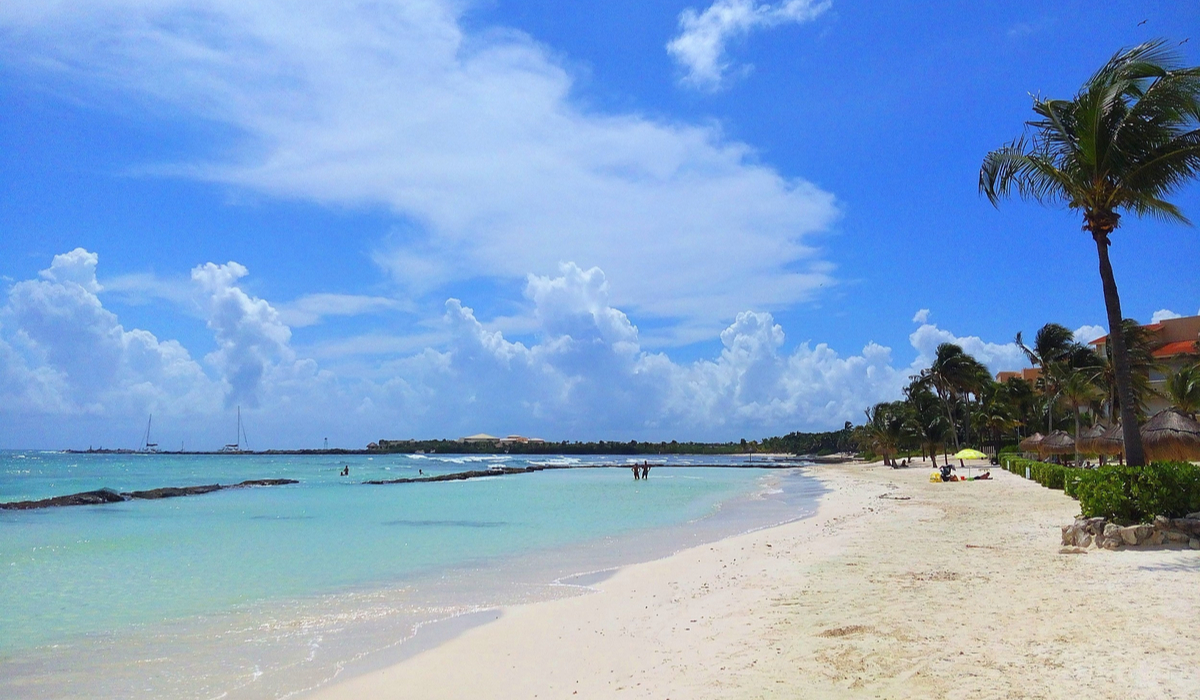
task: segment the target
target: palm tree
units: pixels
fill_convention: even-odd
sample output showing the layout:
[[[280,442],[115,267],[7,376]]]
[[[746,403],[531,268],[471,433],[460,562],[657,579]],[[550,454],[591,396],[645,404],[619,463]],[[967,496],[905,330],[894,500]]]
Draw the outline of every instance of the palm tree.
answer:
[[[1007,385],[992,382],[983,387],[979,399],[979,409],[974,415],[972,419],[981,434],[990,434],[993,446],[999,450],[1004,432],[1016,426],[1019,422],[1016,418],[1016,406],[1010,397]]]
[[[1154,339],[1153,333],[1133,319],[1122,320],[1122,330],[1129,360],[1131,387],[1133,399],[1133,409],[1139,419],[1145,414],[1146,400],[1153,392],[1149,380],[1150,370],[1159,369],[1161,365],[1153,355]],[[1106,343],[1104,355],[1096,355],[1099,361],[1093,370],[1096,376],[1096,382],[1106,390],[1109,416],[1115,422],[1121,411],[1121,403],[1117,392],[1115,364],[1112,357],[1111,347]]]
[[[907,417],[907,429],[928,452],[935,467],[937,454],[945,443],[947,432],[953,432],[952,424],[942,412],[939,400],[921,379],[917,378],[905,390],[909,409]]]
[[[954,403],[964,394],[977,390],[982,375],[987,377],[987,370],[972,356],[964,351],[961,346],[951,343],[942,343],[937,347],[935,359],[929,368],[921,372],[919,380],[934,390],[937,396],[944,404],[955,450],[960,447],[953,414]]]
[[[1182,368],[1169,376],[1165,384],[1163,392],[1164,397],[1168,399],[1176,409],[1194,419],[1196,415],[1200,410],[1200,364],[1194,364]]]
[[[1003,387],[1007,403],[1013,407],[1014,412],[1018,427],[1032,428],[1037,417],[1040,413],[1037,406],[1038,398],[1031,383],[1021,378],[1010,378],[1004,382]]]
[[[1023,342],[1022,333],[1018,332],[1015,339],[1016,344],[1024,353],[1033,365],[1043,368],[1053,362],[1061,361],[1071,353],[1075,344],[1073,332],[1058,323],[1047,323],[1036,333],[1033,348],[1026,346]]]
[[[1032,363],[1042,371],[1038,384],[1046,399],[1047,434],[1053,431],[1053,414],[1054,406],[1057,401],[1061,382],[1070,359],[1081,347],[1075,342],[1073,332],[1058,323],[1048,323],[1038,330],[1032,348],[1025,345],[1020,331],[1016,334],[1015,343]]]
[[[872,449],[883,456],[885,465],[894,466],[895,461],[893,457],[897,452],[905,436],[906,404],[900,401],[880,403],[875,405],[866,411],[867,422],[864,426],[867,440]]]
[[[1077,466],[1080,462],[1079,436],[1080,430],[1080,412],[1081,408],[1099,403],[1105,394],[1094,382],[1094,374],[1084,369],[1074,369],[1065,378],[1061,386],[1061,394],[1066,403],[1072,408],[1074,416],[1075,462]]]
[[[1120,210],[1188,224],[1180,209],[1165,199],[1200,171],[1200,67],[1184,67],[1162,39],[1118,52],[1088,80],[1072,101],[1035,98],[1033,108],[1038,118],[1027,123],[1027,134],[986,155],[980,171],[979,189],[995,205],[1014,190],[1022,197],[1045,203],[1063,203],[1083,214],[1083,229],[1089,232],[1096,246],[1109,326],[1128,464],[1140,467],[1145,461],[1134,409],[1129,361],[1121,326],[1122,316],[1119,297],[1109,257],[1110,234],[1119,226]]]

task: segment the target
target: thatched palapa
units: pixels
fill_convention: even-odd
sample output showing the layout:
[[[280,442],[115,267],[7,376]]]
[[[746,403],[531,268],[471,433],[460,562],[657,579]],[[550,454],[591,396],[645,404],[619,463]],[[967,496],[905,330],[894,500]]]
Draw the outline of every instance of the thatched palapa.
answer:
[[[1040,433],[1034,433],[1033,435],[1021,441],[1018,446],[1019,450],[1023,453],[1034,453],[1038,452],[1038,446],[1045,437]]]
[[[1081,452],[1096,454],[1101,453],[1094,445],[1095,439],[1101,437],[1105,431],[1105,427],[1100,424],[1096,424],[1079,434],[1078,445]]]
[[[1140,430],[1147,461],[1168,460],[1190,461],[1200,459],[1200,424],[1173,409],[1166,409],[1155,415]]]
[[[1042,440],[1038,446],[1039,452],[1044,455],[1063,455],[1075,453],[1075,444],[1073,439],[1069,434],[1064,431],[1058,430],[1053,432]]]
[[[1123,455],[1124,451],[1124,438],[1122,425],[1119,423],[1107,429],[1098,437],[1091,440],[1092,447],[1091,451],[1104,455],[1115,456]]]

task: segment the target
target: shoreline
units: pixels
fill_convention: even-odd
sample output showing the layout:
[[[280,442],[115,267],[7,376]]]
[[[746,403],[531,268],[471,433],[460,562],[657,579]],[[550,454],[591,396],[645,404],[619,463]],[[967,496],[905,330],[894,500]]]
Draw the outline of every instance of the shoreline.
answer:
[[[1079,509],[1070,498],[997,469],[992,481],[929,484],[930,466],[896,470],[876,465],[821,465],[805,469],[827,486],[814,516],[679,551],[661,559],[622,567],[580,596],[499,608],[497,618],[468,628],[384,668],[335,679],[330,685],[302,695],[305,699],[495,697],[764,697],[801,694],[805,697],[1057,697],[1079,693],[1091,697],[1188,697],[1200,690],[1200,635],[1193,623],[1200,610],[1200,553],[1177,550],[1075,553],[1059,548],[1060,529]]]
[[[651,561],[700,543],[778,523],[815,509],[820,485],[794,468],[783,472],[766,470],[748,478],[732,471],[725,475],[681,472],[649,479],[649,491],[627,478],[579,473],[585,480],[554,481],[528,494],[560,501],[565,495],[554,484],[577,484],[568,492],[621,495],[599,517],[625,523],[631,507],[643,512],[634,525],[576,542],[572,537],[523,552],[498,552],[431,571],[324,592],[250,603],[227,610],[191,613],[159,623],[151,621],[142,629],[109,627],[72,636],[63,653],[41,644],[17,648],[4,665],[8,679],[0,684],[0,695],[19,697],[130,697],[134,682],[161,697],[188,697],[227,691],[229,698],[293,697],[330,681],[409,657],[430,644],[430,634],[445,636],[447,626],[460,629],[473,613],[502,606],[577,595],[619,567],[634,562]],[[425,520],[444,516],[408,510],[411,523],[468,527],[476,518],[485,526],[506,518],[488,511],[453,515],[460,520]],[[289,524],[306,500],[278,510],[273,499],[255,501],[270,517],[251,520]],[[691,485],[704,482],[716,501],[694,502]],[[689,504],[687,520],[670,515],[679,504]],[[77,677],[96,678],[83,696]],[[571,522],[593,519],[593,514],[572,511]],[[404,530],[404,537],[425,537],[422,530]],[[154,511],[171,522],[180,521],[161,510]],[[455,486],[447,494],[468,493]],[[78,513],[100,513],[100,509],[84,509]],[[186,650],[187,658],[169,659]],[[473,486],[475,494],[488,488]]]

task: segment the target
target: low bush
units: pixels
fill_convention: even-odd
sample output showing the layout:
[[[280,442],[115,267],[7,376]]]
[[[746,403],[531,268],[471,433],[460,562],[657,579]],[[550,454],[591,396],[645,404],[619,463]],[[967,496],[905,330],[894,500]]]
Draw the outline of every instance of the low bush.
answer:
[[[1174,518],[1200,511],[1200,466],[1185,462],[1157,462],[1143,467],[1111,465],[1081,472],[1074,494],[1080,501],[1082,514],[1086,517],[1102,517],[1124,524],[1149,522],[1157,515]]]
[[[1048,488],[1065,491],[1070,495],[1074,495],[1073,491],[1077,482],[1078,476],[1083,471],[1068,467],[1021,458],[1005,456],[1001,461],[1005,469],[1021,476],[1025,476],[1026,467],[1028,467],[1031,479]]]

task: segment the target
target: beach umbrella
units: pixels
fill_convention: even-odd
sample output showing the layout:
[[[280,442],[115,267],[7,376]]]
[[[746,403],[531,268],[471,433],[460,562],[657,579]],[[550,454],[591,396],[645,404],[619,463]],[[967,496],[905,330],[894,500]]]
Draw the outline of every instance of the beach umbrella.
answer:
[[[1034,453],[1038,452],[1038,446],[1045,437],[1040,433],[1035,433],[1035,434],[1021,441],[1018,446],[1019,450],[1023,453]]]
[[[1075,444],[1073,439],[1069,434],[1064,431],[1059,430],[1053,432],[1042,440],[1038,445],[1038,450],[1040,454],[1047,455],[1062,455],[1075,453]]]
[[[1078,441],[1080,451],[1082,452],[1099,454],[1100,452],[1094,443],[1095,440],[1103,435],[1106,429],[1103,425],[1097,423],[1090,428],[1080,433]]]
[[[1147,460],[1152,461],[1171,460],[1188,461],[1200,459],[1200,424],[1173,409],[1165,409],[1149,420],[1140,430]]]
[[[978,450],[966,448],[953,455],[954,458],[962,460],[975,459],[987,459],[988,457],[986,454]]]

